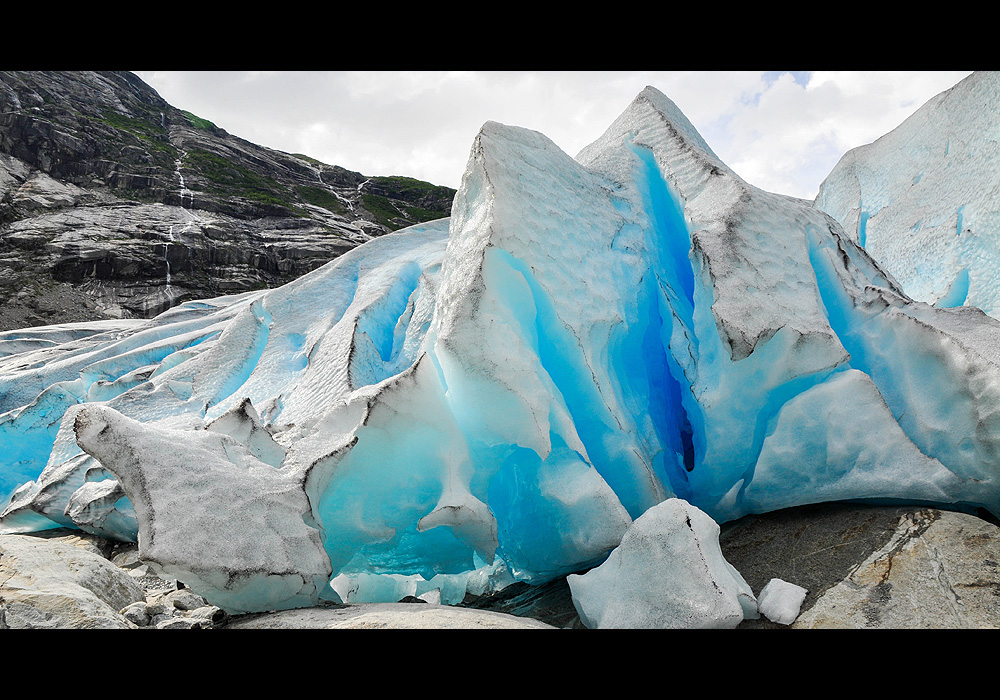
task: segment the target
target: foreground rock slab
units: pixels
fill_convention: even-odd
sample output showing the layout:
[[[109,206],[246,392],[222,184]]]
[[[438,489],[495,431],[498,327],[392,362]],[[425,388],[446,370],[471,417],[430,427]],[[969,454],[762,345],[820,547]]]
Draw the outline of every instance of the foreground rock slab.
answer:
[[[335,605],[252,615],[236,618],[227,625],[225,629],[557,629],[552,626],[537,620],[487,611],[419,603]]]
[[[807,506],[747,517],[723,527],[719,542],[726,559],[739,570],[754,591],[760,591],[773,576],[807,589],[799,616],[788,628],[942,629],[1000,628],[1000,528],[993,521],[972,515],[919,507],[877,507],[836,503]],[[740,628],[777,628],[783,626],[763,618],[741,622]]]
[[[46,538],[21,535],[1,535],[0,540],[0,629],[58,628],[63,629],[126,629],[134,627],[118,612],[129,605],[146,599],[144,589],[124,571],[87,546],[79,546],[75,537]]]
[[[971,515],[926,509],[902,515],[890,541],[861,564],[843,581],[825,593],[807,613],[799,616],[793,628],[832,628],[921,629],[952,628],[967,629],[1000,627],[1000,532],[995,525]]]

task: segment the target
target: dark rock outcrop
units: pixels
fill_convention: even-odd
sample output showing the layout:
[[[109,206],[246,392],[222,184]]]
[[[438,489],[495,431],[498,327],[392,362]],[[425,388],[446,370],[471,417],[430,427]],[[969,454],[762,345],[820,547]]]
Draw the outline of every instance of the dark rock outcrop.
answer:
[[[11,72],[0,72],[0,330],[37,325],[104,318],[149,317],[183,301],[276,286],[296,278],[375,236],[416,223],[449,215],[454,190],[403,177],[372,177],[297,155],[260,147],[231,135],[206,120],[167,104],[155,91],[129,72]]]

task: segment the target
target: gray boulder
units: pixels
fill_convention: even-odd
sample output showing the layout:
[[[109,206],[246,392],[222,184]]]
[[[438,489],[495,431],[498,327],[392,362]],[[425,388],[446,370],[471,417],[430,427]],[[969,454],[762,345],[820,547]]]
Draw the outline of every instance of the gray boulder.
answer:
[[[825,592],[805,614],[801,614],[792,627],[798,628],[955,629],[1000,628],[1000,607],[997,602],[1000,591],[1000,531],[995,525],[971,515],[922,508],[901,515],[889,541],[850,572],[847,578]]]
[[[382,603],[378,604],[332,605],[247,616],[235,620],[228,625],[226,629],[556,629],[541,621],[496,612],[424,603]]]
[[[181,580],[214,604],[233,613],[316,605],[333,572],[311,512],[299,472],[273,468],[227,434],[210,431],[181,432],[144,425],[107,407],[91,405],[78,412],[75,425],[78,444],[115,474],[134,507],[139,525],[139,558],[156,567],[156,574]]]
[[[926,507],[904,506],[872,506],[832,503],[793,508],[762,515],[749,516],[723,526],[719,542],[726,559],[741,572],[754,591],[759,593],[773,577],[808,589],[799,616],[788,628],[1000,628],[1000,608],[996,604],[1000,583],[1000,528],[991,519]],[[763,618],[741,622],[740,628],[777,628],[783,626]]]
[[[119,611],[133,603],[146,600],[143,588],[124,571],[113,565],[87,541],[73,535],[49,538],[23,535],[0,535],[0,629],[59,628],[88,629],[125,629],[133,626]]]

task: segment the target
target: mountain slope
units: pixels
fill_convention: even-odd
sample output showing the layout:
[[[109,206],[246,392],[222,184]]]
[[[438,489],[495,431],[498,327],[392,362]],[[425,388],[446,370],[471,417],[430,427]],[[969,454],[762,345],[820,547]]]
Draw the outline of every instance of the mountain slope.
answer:
[[[383,233],[448,215],[455,190],[403,177],[374,177],[251,144],[192,114],[173,107],[136,76],[126,72],[0,72],[0,330],[58,322],[127,317],[150,317],[186,299],[209,297],[280,285]]]

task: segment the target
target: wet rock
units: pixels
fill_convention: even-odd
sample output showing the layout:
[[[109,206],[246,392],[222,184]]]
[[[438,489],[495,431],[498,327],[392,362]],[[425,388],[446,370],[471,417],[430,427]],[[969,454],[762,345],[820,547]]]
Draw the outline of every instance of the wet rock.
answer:
[[[470,608],[503,613],[517,616],[533,618],[555,627],[574,629],[585,629],[572,600],[571,590],[565,578],[559,578],[546,584],[534,586],[521,582],[512,583],[496,593],[489,595],[476,595],[468,594],[462,605]]]

